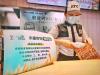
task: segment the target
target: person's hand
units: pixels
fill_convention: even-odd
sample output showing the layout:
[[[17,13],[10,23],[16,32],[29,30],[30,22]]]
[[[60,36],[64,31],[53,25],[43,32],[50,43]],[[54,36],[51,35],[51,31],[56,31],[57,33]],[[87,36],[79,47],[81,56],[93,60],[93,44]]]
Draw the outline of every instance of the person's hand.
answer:
[[[91,38],[88,38],[84,41],[87,43],[88,43],[92,45],[92,41]]]
[[[85,43],[77,42],[71,44],[76,48],[81,48],[85,47]]]

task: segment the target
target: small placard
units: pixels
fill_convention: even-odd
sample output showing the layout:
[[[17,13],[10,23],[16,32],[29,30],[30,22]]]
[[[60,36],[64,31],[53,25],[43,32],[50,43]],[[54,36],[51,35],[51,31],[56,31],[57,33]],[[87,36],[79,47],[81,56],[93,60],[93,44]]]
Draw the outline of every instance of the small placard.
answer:
[[[45,66],[52,63],[56,60],[56,47],[53,37],[51,35],[44,33],[35,31],[23,30],[4,30],[4,64],[3,75],[9,75],[16,74],[31,70],[44,66]]]

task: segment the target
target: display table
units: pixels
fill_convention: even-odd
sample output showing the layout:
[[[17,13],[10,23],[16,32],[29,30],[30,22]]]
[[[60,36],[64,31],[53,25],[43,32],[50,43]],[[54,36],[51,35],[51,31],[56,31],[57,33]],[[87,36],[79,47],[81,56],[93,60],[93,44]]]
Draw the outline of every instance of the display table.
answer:
[[[54,64],[44,67],[34,70],[20,74],[21,75],[100,75],[100,60],[80,60],[76,61],[59,61],[54,63]]]

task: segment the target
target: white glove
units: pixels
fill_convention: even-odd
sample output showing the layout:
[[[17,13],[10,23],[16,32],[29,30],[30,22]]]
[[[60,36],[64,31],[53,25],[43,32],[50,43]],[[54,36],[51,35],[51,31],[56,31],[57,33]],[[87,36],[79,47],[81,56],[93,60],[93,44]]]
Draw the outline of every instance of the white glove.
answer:
[[[74,42],[76,43],[73,43],[73,46],[77,48],[81,48],[85,47],[85,43],[78,42]]]

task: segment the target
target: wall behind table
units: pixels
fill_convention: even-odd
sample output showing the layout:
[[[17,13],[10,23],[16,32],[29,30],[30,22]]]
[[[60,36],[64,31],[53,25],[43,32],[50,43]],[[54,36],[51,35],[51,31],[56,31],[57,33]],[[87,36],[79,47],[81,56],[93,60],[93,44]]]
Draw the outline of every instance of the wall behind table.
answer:
[[[90,37],[92,38],[93,42],[94,45],[96,49],[99,53],[100,55],[100,11],[84,10],[82,10],[81,23],[83,24],[85,29]]]

